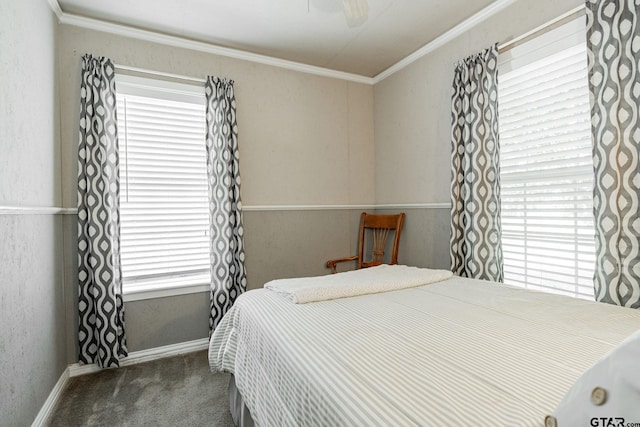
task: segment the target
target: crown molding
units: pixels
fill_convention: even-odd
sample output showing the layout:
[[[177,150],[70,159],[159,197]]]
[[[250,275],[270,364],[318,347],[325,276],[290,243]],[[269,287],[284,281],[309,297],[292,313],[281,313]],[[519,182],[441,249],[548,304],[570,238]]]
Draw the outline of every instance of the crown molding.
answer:
[[[479,23],[485,20],[519,0],[498,0],[478,12],[380,73],[373,77],[369,77],[310,65],[223,47],[208,43],[166,34],[81,16],[63,12],[59,5],[58,0],[46,0],[61,23],[157,43],[175,47],[184,48],[282,68],[315,75],[370,85],[374,85],[411,64],[421,58],[464,33]]]
[[[319,76],[366,84],[373,85],[373,79],[369,77],[291,61],[224,47],[209,43],[133,27],[67,13],[61,10],[57,0],[47,0],[56,14],[60,23],[94,30],[131,38],[182,48],[263,64]]]
[[[59,0],[47,0],[48,3],[50,7],[58,19],[59,21],[63,13],[63,12],[60,7],[58,1]]]
[[[519,0],[498,0],[491,4],[436,38],[419,49],[396,63],[377,75],[373,77],[373,84],[376,84],[395,73],[399,71],[421,58],[452,40],[463,34],[478,24],[504,9]]]

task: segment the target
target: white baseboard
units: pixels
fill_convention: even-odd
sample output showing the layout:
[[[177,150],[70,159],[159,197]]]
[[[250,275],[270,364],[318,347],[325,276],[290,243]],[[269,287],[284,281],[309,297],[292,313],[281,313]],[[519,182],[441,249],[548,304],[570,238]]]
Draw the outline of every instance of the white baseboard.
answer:
[[[132,352],[125,358],[120,361],[120,367],[128,366],[160,359],[189,353],[207,349],[209,342],[209,338],[204,338],[196,340],[175,344],[144,350]],[[71,377],[98,372],[103,369],[94,364],[88,365],[81,365],[75,363],[68,366],[64,371],[51,392],[32,424],[32,427],[37,427],[44,426],[67,384]]]
[[[47,399],[41,408],[32,424],[32,427],[39,427],[45,425],[53,409],[56,405],[62,393],[65,388],[70,377],[69,374],[69,367],[66,367]]]
[[[209,338],[203,338],[201,339],[144,350],[132,352],[126,357],[120,360],[120,367],[128,366],[146,362],[193,352],[203,350],[208,348]],[[95,364],[87,365],[81,365],[77,363],[69,365],[69,376],[72,377],[101,371],[102,369]]]

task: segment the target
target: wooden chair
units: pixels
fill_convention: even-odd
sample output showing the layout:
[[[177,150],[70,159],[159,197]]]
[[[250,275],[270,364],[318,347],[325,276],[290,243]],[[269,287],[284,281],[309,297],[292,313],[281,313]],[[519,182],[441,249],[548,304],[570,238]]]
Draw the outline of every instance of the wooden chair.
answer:
[[[384,253],[389,235],[391,231],[395,232],[390,260],[390,264],[397,264],[399,244],[405,213],[393,215],[388,215],[368,214],[364,212],[361,214],[358,249],[358,255],[342,258],[327,261],[326,266],[332,269],[332,273],[336,274],[336,264],[351,261],[357,261],[357,269],[380,265],[384,263]],[[370,261],[364,261],[365,241],[365,235],[369,235],[373,238],[372,247],[372,255],[373,259]],[[370,233],[365,233],[365,229],[370,229]]]

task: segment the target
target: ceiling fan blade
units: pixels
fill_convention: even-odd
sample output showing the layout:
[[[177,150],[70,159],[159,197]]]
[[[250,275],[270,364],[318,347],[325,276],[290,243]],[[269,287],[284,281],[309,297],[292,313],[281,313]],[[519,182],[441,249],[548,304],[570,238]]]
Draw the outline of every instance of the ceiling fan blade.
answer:
[[[368,20],[368,5],[367,0],[343,0],[343,8],[347,23],[349,27],[356,27],[361,25]]]

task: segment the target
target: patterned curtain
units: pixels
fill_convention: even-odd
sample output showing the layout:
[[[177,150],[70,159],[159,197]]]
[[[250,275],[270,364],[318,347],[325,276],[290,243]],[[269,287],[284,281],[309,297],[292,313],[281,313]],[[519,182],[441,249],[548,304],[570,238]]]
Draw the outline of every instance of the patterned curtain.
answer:
[[[638,0],[588,0],[586,4],[587,16],[587,38],[592,127],[593,151],[595,177],[594,196],[594,210],[596,234],[596,269],[594,277],[595,300],[628,307],[640,308],[640,46],[639,5]]]
[[[81,105],[80,118],[78,162],[78,242],[79,282],[79,363],[96,363],[101,367],[119,367],[119,358],[127,356],[124,328],[124,310],[122,291],[120,258],[119,187],[119,167],[114,64],[108,58],[96,58],[86,54],[82,59]]]
[[[211,310],[209,324],[211,334],[226,312],[233,304],[238,296],[246,290],[245,253],[244,255],[242,208],[240,194],[239,152],[236,117],[236,103],[234,94],[233,81],[209,76],[205,84],[206,106],[206,140],[208,181],[211,224],[210,228],[211,242],[211,281],[210,300]]]
[[[459,62],[455,70],[452,101],[452,158],[451,267],[453,273],[460,276],[503,282],[503,259],[501,243],[500,202],[497,79],[497,44],[480,53]]]

